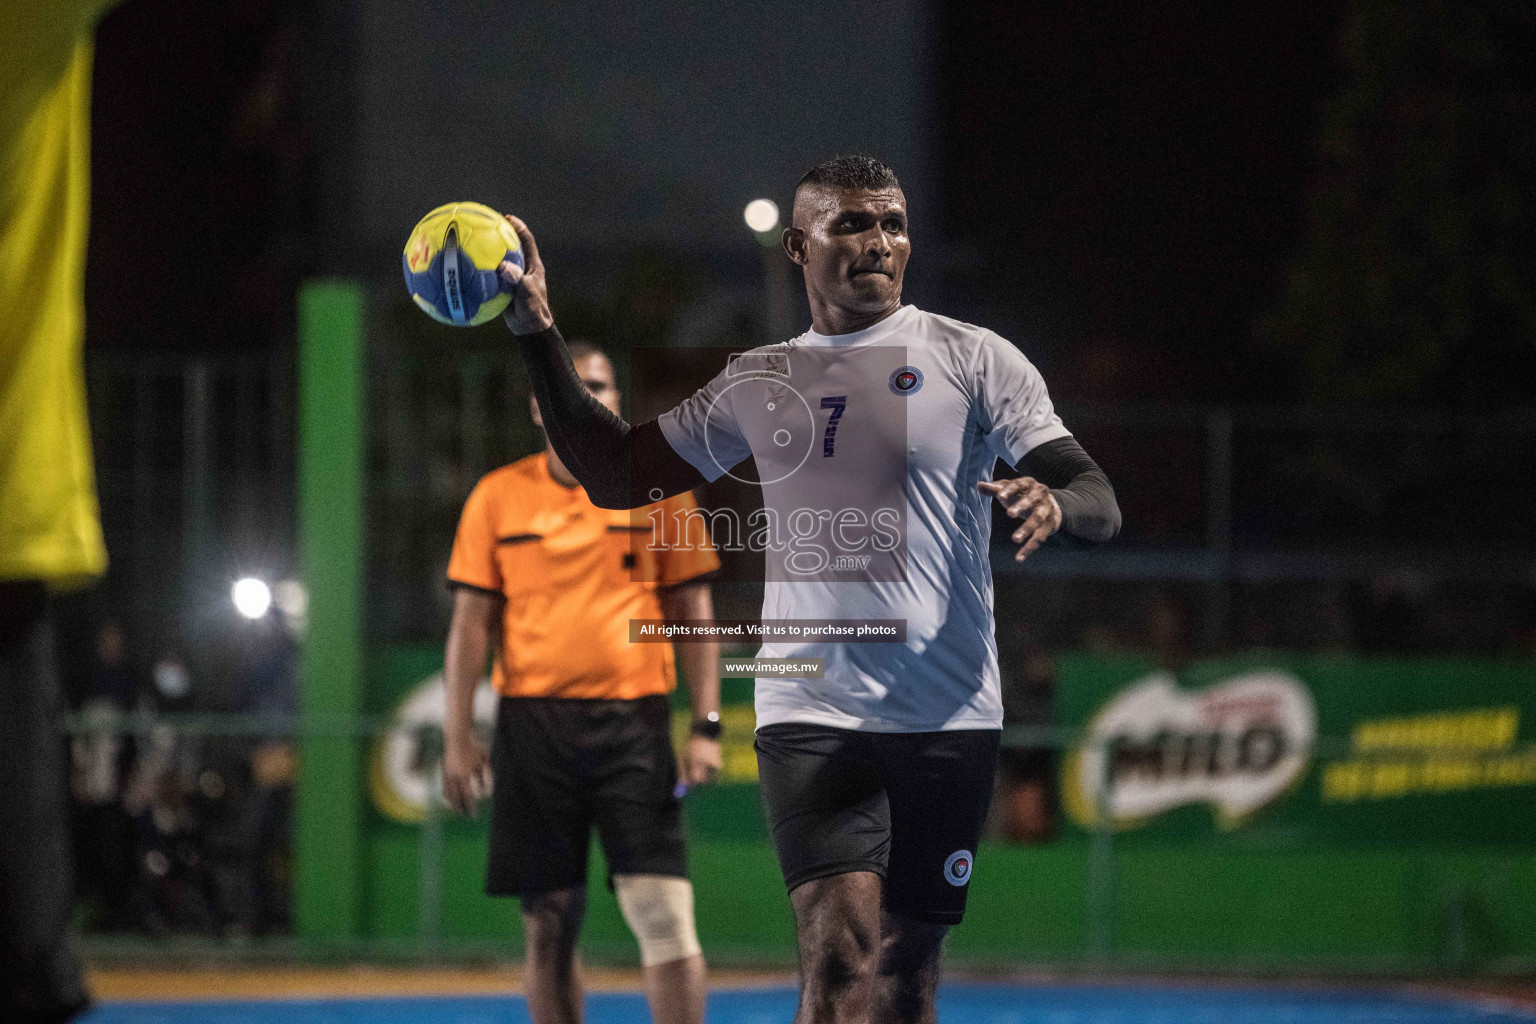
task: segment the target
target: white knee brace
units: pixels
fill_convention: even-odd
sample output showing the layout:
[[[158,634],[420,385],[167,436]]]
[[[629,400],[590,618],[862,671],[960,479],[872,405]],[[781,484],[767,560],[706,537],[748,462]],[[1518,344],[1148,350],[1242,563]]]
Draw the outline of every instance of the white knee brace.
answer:
[[[642,965],[649,967],[702,953],[696,932],[693,909],[693,890],[688,879],[658,875],[616,875],[613,880],[616,895],[624,918],[639,943]]]

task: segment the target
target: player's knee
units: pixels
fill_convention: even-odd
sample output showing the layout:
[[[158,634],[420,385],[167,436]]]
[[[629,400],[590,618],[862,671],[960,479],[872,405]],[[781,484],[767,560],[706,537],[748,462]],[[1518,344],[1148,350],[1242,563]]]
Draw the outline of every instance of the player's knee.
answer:
[[[580,890],[561,890],[522,899],[525,937],[529,955],[542,962],[563,959],[573,952],[581,927],[585,906],[584,893]]]
[[[702,950],[697,937],[693,908],[693,890],[688,879],[659,875],[617,875],[614,879],[615,892],[623,915],[640,947],[642,965],[648,966],[658,965],[700,954]]]
[[[831,943],[812,952],[805,966],[806,972],[817,989],[825,992],[835,992],[860,986],[872,976],[874,959],[851,943]]]
[[[837,991],[859,986],[873,975],[878,957],[879,935],[858,916],[850,914],[831,921],[802,937],[802,966],[818,989],[825,991]]]

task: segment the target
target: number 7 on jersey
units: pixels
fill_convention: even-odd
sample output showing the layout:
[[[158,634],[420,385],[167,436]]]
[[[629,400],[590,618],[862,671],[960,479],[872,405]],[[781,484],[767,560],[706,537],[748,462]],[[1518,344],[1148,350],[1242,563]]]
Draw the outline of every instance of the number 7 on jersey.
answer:
[[[823,457],[833,457],[835,448],[835,438],[839,423],[847,404],[847,396],[829,396],[821,398],[820,407],[831,411],[823,438]]]

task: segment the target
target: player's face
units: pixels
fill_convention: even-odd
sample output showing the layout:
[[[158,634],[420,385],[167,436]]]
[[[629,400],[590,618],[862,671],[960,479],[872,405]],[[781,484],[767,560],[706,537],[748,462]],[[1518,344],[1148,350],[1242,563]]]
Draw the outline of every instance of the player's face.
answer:
[[[595,398],[616,415],[620,415],[620,405],[621,393],[617,387],[613,368],[606,356],[595,353],[572,360],[578,376]],[[534,423],[542,429],[543,423],[536,399],[530,394],[530,411]]]
[[[792,259],[803,266],[809,296],[827,305],[852,314],[878,312],[899,305],[905,267],[911,252],[904,196],[900,189],[878,190],[827,190],[803,196],[804,208],[797,202],[795,226],[785,234],[785,247]]]

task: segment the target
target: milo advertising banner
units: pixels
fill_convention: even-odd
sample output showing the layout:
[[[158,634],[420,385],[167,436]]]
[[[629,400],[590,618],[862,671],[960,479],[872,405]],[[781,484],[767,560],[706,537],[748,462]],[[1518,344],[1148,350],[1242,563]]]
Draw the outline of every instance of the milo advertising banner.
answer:
[[[1140,677],[1108,699],[1091,720],[1065,761],[1064,805],[1079,824],[1092,825],[1103,815],[1120,827],[1133,827],[1166,812],[1187,805],[1208,805],[1221,828],[1235,827],[1285,794],[1299,781],[1309,764],[1316,738],[1316,712],[1310,688],[1292,673],[1272,669],[1243,672],[1203,689],[1185,691],[1173,673],[1158,670]]]
[[[989,846],[979,863],[1009,879],[991,915],[978,908],[959,940],[993,955],[1077,956],[1091,900],[1084,893],[1096,829],[1112,831],[1114,878],[1137,893],[1137,912],[1114,917],[1114,943],[1146,954],[1230,956],[1287,963],[1297,957],[1424,958],[1454,948],[1486,956],[1529,954],[1531,851],[1536,844],[1536,666],[1449,660],[1385,660],[1267,655],[1199,662],[1170,672],[1143,658],[1072,654],[1057,658],[1056,726],[1061,826],[1050,849]],[[358,935],[389,939],[428,935],[501,947],[517,939],[507,903],[484,896],[487,814],[467,819],[431,810],[440,781],[444,703],[440,644],[375,649],[369,660],[364,700],[379,730],[357,749],[367,781],[357,839]],[[698,880],[701,926],[712,940],[774,957],[792,955],[792,932],[762,814],[753,753],[750,680],[724,681],[725,776],[685,796],[692,868]],[[583,940],[616,956],[633,956],[633,943],[613,902],[597,899]],[[476,723],[488,736],[497,700],[485,684],[474,701]],[[1304,926],[1278,932],[1262,923],[1281,911]],[[676,694],[675,723],[686,731],[685,695]],[[601,858],[593,855],[591,885],[601,888]],[[1185,873],[1203,879],[1194,900]]]
[[[1058,722],[1075,738],[1060,760],[1061,803],[1067,818],[1083,830],[1109,826],[1125,838],[1215,833],[1242,844],[1417,843],[1529,843],[1536,838],[1536,672],[1530,664],[1276,656],[1196,663],[1175,673],[1135,658],[1067,657],[1059,663]]]
[[[1257,845],[1426,842],[1529,843],[1536,841],[1536,665],[1445,660],[1351,659],[1281,655],[1198,662],[1173,672],[1137,657],[1070,655],[1058,659],[1059,786],[1064,822],[1083,831],[1108,826],[1123,840],[1198,835]],[[438,787],[445,697],[439,647],[397,648],[375,658],[369,704],[391,724],[367,749],[369,791],[377,822],[417,826]],[[750,680],[724,680],[725,764],[720,784],[691,795],[690,829],[720,836],[764,836],[757,793]],[[485,680],[475,700],[475,721],[488,741],[497,701]],[[681,743],[689,718],[681,691],[676,696],[675,728]],[[455,822],[452,827],[478,833],[479,823]]]

